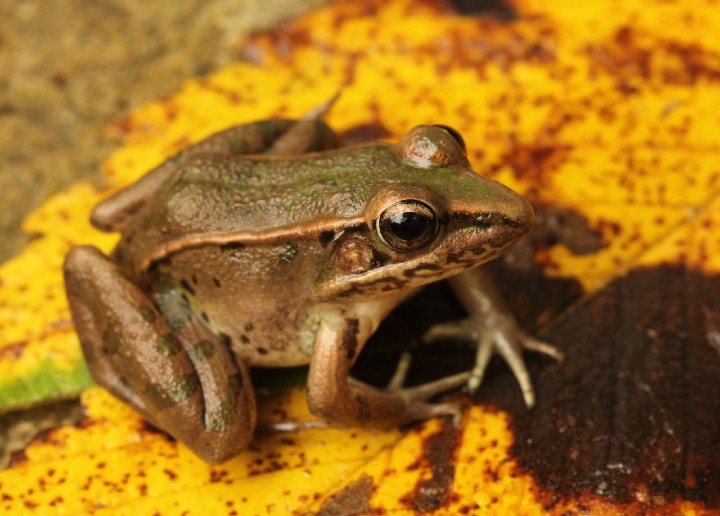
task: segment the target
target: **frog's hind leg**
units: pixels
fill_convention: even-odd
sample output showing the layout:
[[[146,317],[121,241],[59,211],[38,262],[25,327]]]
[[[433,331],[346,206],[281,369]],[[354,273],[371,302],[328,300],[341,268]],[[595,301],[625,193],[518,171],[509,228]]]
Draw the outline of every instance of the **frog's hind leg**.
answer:
[[[114,263],[93,247],[73,247],[65,260],[66,287],[75,325],[92,375],[97,382],[138,410],[152,422],[192,449],[196,454],[209,463],[219,463],[241,452],[251,440],[256,418],[255,401],[247,366],[236,360],[226,343],[199,324],[195,324],[189,312],[183,327],[171,329],[164,316],[144,293]]]

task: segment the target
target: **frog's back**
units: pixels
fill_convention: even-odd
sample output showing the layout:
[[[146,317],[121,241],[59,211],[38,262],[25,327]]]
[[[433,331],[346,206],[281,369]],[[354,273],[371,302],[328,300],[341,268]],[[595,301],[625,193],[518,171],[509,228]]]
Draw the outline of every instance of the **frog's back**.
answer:
[[[295,158],[247,157],[231,159],[210,154],[195,156],[185,161],[138,213],[125,232],[119,248],[122,260],[136,273],[146,266],[149,258],[163,253],[164,249],[220,238],[241,242],[246,238],[265,235],[284,228],[297,228],[315,221],[342,218],[351,219],[360,215],[368,200],[380,186],[393,181],[393,174],[388,173],[388,162],[397,160],[389,146],[381,144],[348,150],[325,152]]]

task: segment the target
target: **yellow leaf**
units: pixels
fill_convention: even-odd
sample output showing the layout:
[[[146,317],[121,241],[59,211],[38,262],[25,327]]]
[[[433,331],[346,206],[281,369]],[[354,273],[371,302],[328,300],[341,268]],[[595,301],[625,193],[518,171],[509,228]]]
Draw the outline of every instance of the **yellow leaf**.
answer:
[[[465,137],[474,169],[525,193],[542,213],[569,212],[585,226],[566,235],[547,221],[525,260],[527,273],[540,274],[549,281],[576,282],[587,297],[567,315],[550,314],[552,335],[585,345],[582,349],[569,345],[566,363],[544,367],[535,377],[540,390],[539,405],[531,414],[513,404],[519,395],[507,369],[492,373],[481,389],[506,411],[484,402],[467,409],[460,428],[436,419],[410,429],[383,433],[363,430],[316,429],[285,435],[259,433],[248,451],[223,466],[208,467],[98,388],[82,393],[88,416],[79,427],[58,428],[34,442],[12,467],[0,473],[0,506],[7,511],[154,513],[298,513],[345,507],[359,497],[369,511],[438,514],[642,513],[655,510],[693,514],[710,511],[719,463],[697,452],[696,434],[711,453],[720,447],[715,420],[688,409],[682,424],[675,418],[664,419],[660,430],[649,424],[647,450],[617,451],[636,437],[597,430],[609,411],[616,430],[637,414],[626,415],[630,391],[649,396],[644,414],[677,413],[674,402],[651,396],[678,378],[678,389],[711,400],[713,361],[688,344],[677,353],[694,363],[685,377],[669,375],[675,362],[645,371],[661,351],[689,338],[654,312],[627,322],[617,313],[626,335],[609,334],[614,328],[583,325],[581,316],[612,313],[603,296],[626,287],[624,281],[661,265],[691,271],[710,281],[720,272],[720,167],[720,109],[720,17],[712,0],[685,2],[594,0],[590,2],[514,1],[517,19],[505,23],[488,17],[462,17],[434,2],[395,0],[387,2],[338,2],[285,26],[281,33],[262,34],[243,42],[248,55],[257,56],[258,63],[239,63],[210,76],[188,82],[179,94],[141,108],[114,128],[126,142],[103,164],[110,188],[101,192],[81,184],[51,199],[25,222],[25,230],[42,235],[0,271],[0,410],[74,392],[89,384],[64,302],[60,265],[70,243],[91,243],[109,252],[117,237],[96,232],[87,223],[87,213],[99,199],[128,184],[183,147],[228,126],[277,115],[298,117],[339,91],[343,92],[327,121],[350,139],[368,134],[395,139],[420,122],[453,125]],[[272,399],[260,399],[261,425],[282,419],[308,421],[303,389],[294,388]],[[718,345],[717,295],[708,294],[699,308],[662,301],[671,313],[708,313],[689,326],[706,336],[705,350]],[[557,434],[571,490],[531,459],[542,455],[528,434],[540,438]],[[595,476],[579,476],[591,448],[609,442],[608,451]],[[686,477],[667,479],[677,450],[686,451]],[[618,455],[636,460],[654,450],[658,458],[646,468],[611,460]],[[597,243],[592,252],[578,252],[575,241],[591,235]],[[622,484],[632,472],[656,475],[632,485]],[[649,342],[637,355],[622,353],[643,337]],[[648,280],[644,291],[629,290],[626,297],[639,296],[658,282]],[[504,266],[523,261],[511,254]],[[614,346],[610,359],[601,351]],[[616,500],[611,493],[631,493]]]

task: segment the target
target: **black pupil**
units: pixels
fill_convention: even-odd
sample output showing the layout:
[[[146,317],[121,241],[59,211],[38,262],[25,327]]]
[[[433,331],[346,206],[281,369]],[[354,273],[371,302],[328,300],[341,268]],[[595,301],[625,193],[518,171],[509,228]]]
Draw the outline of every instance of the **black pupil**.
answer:
[[[429,222],[426,216],[415,212],[404,212],[393,214],[390,218],[390,228],[394,235],[403,240],[408,241],[414,240],[424,234],[428,227]]]

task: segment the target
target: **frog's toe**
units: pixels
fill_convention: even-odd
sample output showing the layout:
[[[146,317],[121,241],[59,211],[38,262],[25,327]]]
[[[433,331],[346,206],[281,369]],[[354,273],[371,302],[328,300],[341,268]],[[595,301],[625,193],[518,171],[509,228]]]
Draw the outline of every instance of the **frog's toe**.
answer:
[[[400,357],[397,367],[392,377],[387,386],[387,390],[392,391],[400,390],[404,386],[412,360],[412,355],[408,352],[403,352]]]
[[[555,347],[551,345],[527,335],[524,335],[523,342],[523,348],[527,350],[533,351],[544,354],[553,358],[559,362],[564,360],[564,354]]]
[[[550,356],[559,361],[563,359],[563,353],[554,347],[530,336],[519,330],[515,324],[505,324],[489,330],[479,344],[477,350],[476,365],[467,384],[471,392],[477,389],[490,356],[494,352],[503,357],[510,367],[520,386],[526,406],[531,409],[535,403],[535,395],[532,383],[523,355],[524,350],[534,351]]]
[[[472,373],[466,371],[449,376],[430,382],[411,387],[396,390],[406,401],[413,403],[416,402],[424,402],[444,392],[460,387],[466,383]]]
[[[522,353],[524,347],[523,342],[523,335],[520,331],[508,332],[498,331],[490,341],[490,345],[497,353],[503,357],[510,367],[520,386],[526,406],[531,409],[535,403],[535,395],[531,380]],[[480,348],[482,345],[478,348],[478,356],[480,353]]]
[[[449,339],[464,340],[477,340],[478,335],[475,327],[468,318],[463,320],[453,321],[435,324],[424,333],[421,339],[423,343],[430,344],[436,341]]]
[[[467,386],[470,393],[476,392],[482,382],[486,368],[494,351],[494,346],[489,334],[487,333],[482,335],[477,347],[475,366],[471,371]]]
[[[493,354],[499,354],[509,365],[520,386],[525,403],[529,409],[535,404],[535,395],[531,379],[523,357],[523,351],[528,350],[545,354],[559,361],[563,359],[563,353],[551,345],[536,339],[526,334],[518,328],[514,320],[510,318],[494,318],[486,319],[471,317],[463,320],[439,324],[432,327],[424,334],[423,341],[427,343],[437,340],[446,339],[454,339],[465,340],[476,343],[476,356],[475,365],[469,375],[467,383],[468,390],[472,393],[478,389],[482,382],[488,364]]]

